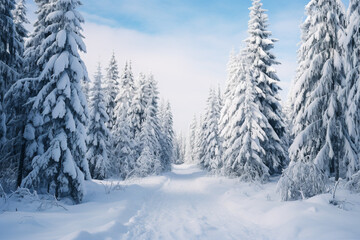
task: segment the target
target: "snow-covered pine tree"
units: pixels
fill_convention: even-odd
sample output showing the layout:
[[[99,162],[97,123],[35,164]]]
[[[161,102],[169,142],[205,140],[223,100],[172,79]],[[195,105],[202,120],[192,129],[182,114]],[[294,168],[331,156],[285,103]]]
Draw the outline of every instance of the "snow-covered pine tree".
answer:
[[[170,159],[166,157],[166,152],[165,146],[166,136],[163,135],[159,117],[159,108],[158,104],[159,100],[159,92],[157,87],[157,83],[154,78],[154,77],[151,73],[147,79],[145,83],[144,93],[144,97],[143,101],[146,107],[145,108],[144,115],[145,119],[149,118],[149,122],[150,121],[153,128],[155,139],[153,140],[157,143],[158,149],[153,149],[154,155],[160,158],[162,171],[169,171],[171,168],[171,163]]]
[[[9,129],[9,123],[12,119],[13,114],[13,110],[9,112],[10,107],[7,109],[5,95],[10,87],[20,76],[23,60],[22,56],[23,50],[23,46],[19,35],[16,30],[17,25],[12,12],[15,7],[15,1],[11,0],[1,0],[0,3],[0,180],[4,187],[9,189],[15,187],[17,171],[17,166],[18,159],[14,159],[13,137],[16,136],[17,131],[14,129]]]
[[[221,103],[219,97],[219,93],[212,89],[211,88],[207,102],[207,107],[205,115],[205,120],[207,128],[204,131],[203,142],[202,140],[200,149],[204,149],[204,153],[200,159],[200,163],[203,168],[208,170],[214,173],[219,173],[221,169],[222,165],[221,155],[222,153],[220,136],[219,135],[218,122],[219,122]]]
[[[207,148],[206,150],[206,145],[204,144],[206,141],[205,137],[206,131],[208,128],[208,124],[206,120],[206,116],[202,115],[200,115],[199,119],[199,123],[198,127],[196,131],[196,140],[194,148],[195,157],[197,158],[197,162],[196,163],[200,165],[201,168],[204,164],[202,161],[204,158],[205,153],[206,155]]]
[[[225,173],[239,177],[244,181],[254,181],[267,182],[269,175],[269,169],[263,162],[267,153],[261,145],[267,137],[266,132],[263,130],[270,128],[267,118],[261,113],[260,108],[261,104],[257,98],[257,92],[261,91],[256,85],[257,83],[252,75],[253,73],[249,70],[243,69],[245,73],[243,81],[239,84],[234,101],[238,103],[238,107],[234,115],[239,117],[233,128],[234,137],[232,138],[233,142],[232,147],[226,155],[231,154],[231,157],[228,157],[229,160],[225,162]]]
[[[185,147],[183,147],[185,141],[182,133],[178,134],[175,134],[173,145],[174,146],[173,157],[173,163],[176,164],[180,164],[184,163],[185,156],[185,152],[183,152],[183,149],[185,149]]]
[[[45,20],[51,11],[52,7],[52,4],[50,0],[34,0],[37,5],[37,12],[36,10],[37,19],[34,25],[34,29],[25,43],[25,56],[24,58],[25,62],[24,71],[27,77],[38,77],[44,68],[44,64],[49,60],[50,55],[44,52],[44,49],[41,48],[43,41],[51,34],[48,27],[50,22]],[[40,63],[39,60],[42,57],[43,59]],[[38,87],[41,88],[41,86]]]
[[[136,160],[138,156],[137,146],[135,140],[133,125],[131,120],[133,115],[132,109],[135,93],[135,85],[130,63],[126,63],[123,74],[121,75],[120,80],[117,86],[114,87],[119,90],[116,92],[115,105],[113,116],[114,125],[112,127],[112,139],[111,148],[112,154],[111,163],[114,170],[114,174],[119,176],[124,179],[131,176],[134,170]],[[110,85],[116,84],[118,78],[117,75],[117,66],[115,58],[112,59],[108,69],[108,80],[107,88],[109,92]],[[107,105],[111,107],[110,98],[108,99]],[[108,92],[108,96],[111,94],[113,93]]]
[[[22,53],[20,55],[21,58],[23,58],[23,53],[25,38],[29,37],[28,36],[28,32],[24,25],[24,24],[28,24],[30,23],[27,18],[26,13],[27,9],[26,7],[25,0],[18,0],[14,9],[13,14],[15,26],[16,31],[18,35],[18,40],[21,44],[22,49]]]
[[[231,110],[233,107],[233,99],[235,95],[235,91],[239,82],[239,77],[241,73],[242,75],[241,69],[241,65],[244,58],[240,53],[238,54],[235,53],[235,50],[233,50],[230,55],[229,61],[227,65],[227,70],[228,74],[225,91],[224,93],[222,106],[220,114],[219,125],[219,131],[222,141],[223,149],[230,146],[226,146],[226,142],[231,135],[230,122],[232,118],[230,114]],[[227,159],[222,158],[223,163]]]
[[[34,145],[27,149],[29,155],[36,154],[32,160],[32,170],[22,182],[22,186],[35,189],[39,192],[46,192],[54,194],[58,198],[71,197],[76,203],[81,202],[84,192],[84,179],[90,178],[89,168],[85,157],[86,151],[86,131],[85,126],[88,120],[88,112],[86,100],[81,88],[81,82],[84,78],[88,78],[86,68],[79,54],[79,50],[85,52],[85,46],[82,40],[81,25],[84,21],[77,9],[82,3],[78,0],[52,0],[50,12],[46,18],[49,34],[40,46],[44,49],[43,54],[40,58],[40,64],[44,59],[49,58],[44,64],[44,69],[38,79],[42,87],[32,102],[32,109],[30,115],[30,120],[26,128],[27,139],[35,139]],[[34,134],[38,128],[42,128],[41,135]]]
[[[275,60],[275,56],[271,52],[272,49],[276,40],[270,38],[271,32],[267,30],[268,24],[267,25],[268,17],[265,13],[260,0],[252,0],[252,7],[250,7],[250,18],[248,26],[248,30],[249,36],[246,40],[246,47],[245,51],[251,74],[259,90],[262,90],[257,93],[257,99],[259,100],[261,113],[266,117],[271,127],[267,129],[263,129],[266,133],[267,138],[260,144],[267,154],[265,155],[263,160],[269,169],[271,174],[280,173],[287,163],[286,146],[284,146],[286,141],[282,141],[285,136],[285,125],[282,114],[282,110],[278,93],[280,89],[278,85],[279,79],[273,66],[279,63]]]
[[[106,110],[109,117],[109,121],[107,124],[110,131],[113,132],[113,127],[116,121],[117,116],[115,113],[116,104],[116,100],[120,90],[119,87],[119,74],[118,65],[115,56],[114,52],[111,58],[109,65],[107,69],[106,86]],[[124,73],[121,77],[121,94],[127,94],[128,96],[124,99],[125,96],[119,96],[121,99],[121,101],[130,101],[132,97],[134,90],[134,82],[132,77],[132,73],[127,70],[127,65],[126,65]]]
[[[141,177],[145,177],[151,175],[155,175],[161,173],[163,170],[163,168],[158,150],[160,147],[158,139],[156,133],[158,126],[156,126],[156,121],[154,121],[154,117],[152,115],[155,110],[153,105],[149,101],[145,111],[146,116],[144,121],[141,127],[141,130],[138,137],[138,141],[141,149],[140,155],[136,162],[135,171],[134,169],[135,176]]]
[[[358,155],[360,154],[360,112],[359,108],[360,102],[360,0],[350,0],[348,12],[348,23],[346,31],[346,36],[343,41],[345,49],[346,58],[347,64],[345,69],[347,74],[346,79],[345,90],[346,108],[345,119],[350,138]],[[348,186],[354,190],[360,192],[360,166],[359,157],[349,158],[347,170],[347,178],[350,179]]]
[[[189,138],[188,137],[187,151],[187,155],[186,157],[188,162],[195,163],[199,163],[200,159],[199,158],[199,154],[198,150],[199,150],[197,146],[198,142],[198,135],[199,131],[198,127],[197,118],[195,114],[190,125]]]
[[[236,83],[236,87],[231,96],[231,103],[227,108],[227,112],[222,111],[222,121],[226,123],[221,133],[223,138],[223,147],[224,151],[223,156],[223,173],[227,176],[238,177],[244,181],[255,181],[266,182],[269,176],[269,168],[265,165],[264,160],[267,153],[262,146],[262,142],[266,141],[268,137],[265,130],[271,128],[269,122],[260,109],[261,105],[260,100],[256,95],[261,91],[257,85],[257,81],[246,62],[245,54],[241,54],[241,60],[239,57],[239,62]],[[229,99],[224,100],[229,102]],[[223,121],[225,117],[227,120]]]
[[[173,117],[170,104],[167,100],[167,102],[162,104],[160,108],[160,115],[161,137],[161,141],[160,141],[162,149],[161,159],[164,166],[164,170],[166,171],[170,170],[174,155],[174,138],[173,121]]]
[[[127,116],[127,111],[119,111],[122,113],[117,118],[114,127],[113,143],[114,145],[111,161],[111,165],[113,169],[113,173],[123,179],[126,179],[134,174],[135,164],[137,156],[136,151],[137,146],[132,134],[130,127],[129,120]],[[120,109],[117,109],[116,112]]]
[[[83,92],[88,103],[90,103],[91,93],[90,95],[90,90],[92,86],[91,85],[91,81],[90,79],[86,81],[82,81],[81,84]]]
[[[25,146],[26,142],[23,136],[27,118],[28,108],[25,106],[31,92],[31,86],[34,85],[28,82],[23,85],[24,87],[20,89],[11,87],[5,96],[4,105],[6,111],[7,119],[6,126],[7,124],[7,141],[6,145],[8,157],[6,161],[12,165],[12,169],[17,173],[12,175],[17,177],[16,185],[20,186],[24,170],[30,168],[25,166]],[[18,73],[18,77],[16,81],[23,76],[24,72],[23,69],[24,65],[24,43],[27,36],[28,32],[25,28],[24,24],[29,23],[26,17],[26,8],[24,0],[19,0],[17,3],[15,8],[12,12],[14,19],[15,28],[17,35],[17,40],[19,44],[19,47],[16,54],[18,59],[16,68],[14,68]]]
[[[339,94],[345,78],[344,73],[343,48],[339,41],[344,35],[345,20],[343,4],[338,0],[325,0],[321,1],[311,0],[305,8],[308,16],[302,27],[302,41],[299,59],[299,71],[295,82],[293,102],[294,122],[294,131],[296,136],[289,150],[291,162],[289,167],[285,170],[279,182],[278,187],[283,200],[292,200],[311,197],[324,191],[326,177],[333,176],[337,179],[346,176],[346,161],[356,156],[348,140],[346,127],[343,120],[343,110]]]
[[[87,138],[88,145],[87,158],[89,163],[89,167],[92,178],[102,180],[109,177],[110,163],[108,155],[109,151],[109,147],[110,133],[106,125],[108,121],[108,116],[106,112],[105,101],[105,93],[104,89],[102,85],[103,77],[100,64],[99,63],[97,71],[94,77],[94,86],[90,89],[91,95],[90,101],[91,107],[91,111],[90,124],[88,130],[88,140]]]
[[[134,93],[131,100],[131,104],[129,108],[128,113],[130,121],[130,128],[132,133],[133,139],[135,139],[141,131],[141,126],[145,119],[145,111],[147,104],[149,101],[149,96],[146,94],[147,82],[146,76],[142,73],[140,73],[138,78],[134,89]]]

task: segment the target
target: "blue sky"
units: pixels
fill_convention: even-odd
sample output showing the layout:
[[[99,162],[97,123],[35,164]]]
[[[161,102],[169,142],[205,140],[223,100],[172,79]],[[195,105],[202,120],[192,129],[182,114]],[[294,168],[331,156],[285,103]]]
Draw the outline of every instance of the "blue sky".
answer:
[[[247,35],[248,9],[251,5],[250,0],[129,0],[83,0],[83,5],[80,9],[86,20],[84,28],[85,42],[87,46],[87,53],[83,57],[87,65],[90,76],[92,76],[99,61],[105,66],[114,50],[121,68],[127,59],[133,61],[133,67],[136,77],[140,72],[153,73],[158,82],[162,98],[170,100],[174,111],[175,128],[179,131],[187,131],[188,126],[194,114],[200,114],[204,109],[209,87],[225,86],[226,78],[226,66],[231,48],[239,49]],[[296,53],[300,39],[300,25],[304,19],[304,8],[309,0],[263,0],[263,7],[268,10],[269,20],[269,28],[273,33],[273,37],[280,40],[275,46],[273,52],[281,63],[277,68],[283,90],[280,97],[285,100],[296,69]],[[33,12],[35,8],[30,0],[29,10]]]

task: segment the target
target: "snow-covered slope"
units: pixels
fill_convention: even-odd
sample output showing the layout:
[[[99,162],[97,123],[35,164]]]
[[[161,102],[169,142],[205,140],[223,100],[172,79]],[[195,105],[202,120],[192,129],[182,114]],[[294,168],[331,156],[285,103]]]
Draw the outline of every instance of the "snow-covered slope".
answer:
[[[329,204],[330,194],[321,195],[305,201],[281,202],[275,191],[277,178],[265,185],[241,183],[234,179],[230,179],[208,176],[194,165],[173,166],[173,171],[162,176],[142,179],[135,179],[124,182],[98,181],[88,182],[84,203],[74,206],[69,206],[63,204],[67,210],[60,207],[49,208],[43,205],[39,211],[40,202],[35,200],[2,202],[0,208],[8,210],[0,214],[0,240],[25,239],[48,240],[52,239],[73,240],[162,239],[168,240],[175,239],[219,239],[223,240],[232,239],[289,239],[344,240],[359,239],[360,233],[360,195],[341,190],[338,193],[338,199],[345,201],[340,208]]]

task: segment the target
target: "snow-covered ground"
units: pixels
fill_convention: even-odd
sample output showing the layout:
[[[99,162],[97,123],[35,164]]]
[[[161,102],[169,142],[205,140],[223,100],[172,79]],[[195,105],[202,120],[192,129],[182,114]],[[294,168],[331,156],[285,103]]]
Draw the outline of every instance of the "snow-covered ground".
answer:
[[[241,183],[236,180],[209,176],[194,165],[173,166],[173,171],[162,176],[145,178],[122,182],[100,181],[89,182],[87,186],[87,193],[84,203],[74,206],[64,205],[66,209],[55,206],[51,208],[42,205],[39,211],[40,202],[36,201],[24,200],[20,202],[1,202],[1,208],[7,210],[0,213],[0,240],[25,239],[48,240],[52,239],[73,240],[162,239],[166,240],[175,239],[219,239],[223,240],[230,239],[289,239],[343,240],[360,239],[360,194],[351,194],[343,189],[338,191],[338,200],[344,201],[339,208],[329,204],[330,194],[321,195],[304,201],[288,202],[281,202],[275,191],[277,178],[265,185]]]

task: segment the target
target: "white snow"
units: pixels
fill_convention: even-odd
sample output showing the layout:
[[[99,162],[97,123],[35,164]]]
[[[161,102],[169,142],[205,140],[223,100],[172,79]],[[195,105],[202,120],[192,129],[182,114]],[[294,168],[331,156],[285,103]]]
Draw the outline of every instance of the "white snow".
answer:
[[[266,185],[242,183],[237,180],[210,176],[193,165],[173,166],[173,171],[162,176],[150,177],[143,179],[135,179],[124,181],[87,181],[87,191],[83,204],[72,206],[61,203],[67,210],[54,206],[49,208],[49,202],[39,207],[39,201],[34,200],[33,196],[26,201],[9,200],[6,204],[0,198],[0,208],[8,210],[0,213],[0,238],[8,240],[25,239],[49,240],[54,239],[68,240],[129,239],[186,239],[219,239],[223,240],[232,239],[282,239],[286,240],[307,239],[325,240],[337,239],[359,239],[360,233],[359,223],[360,209],[360,196],[341,189],[337,192],[337,199],[343,201],[341,208],[329,204],[331,194],[324,194],[303,201],[281,202],[275,191],[277,179],[272,179]]]

